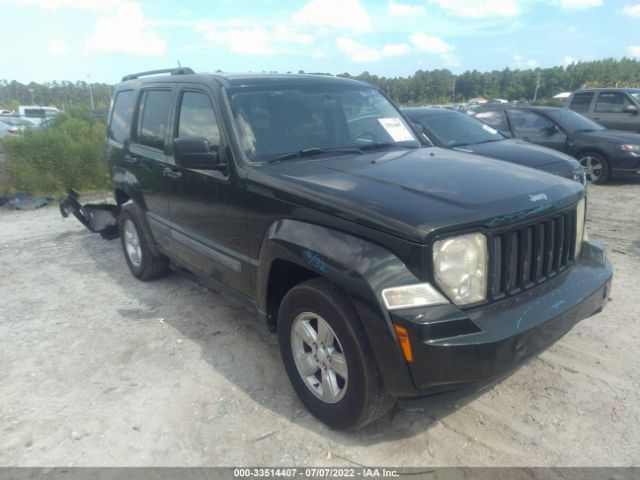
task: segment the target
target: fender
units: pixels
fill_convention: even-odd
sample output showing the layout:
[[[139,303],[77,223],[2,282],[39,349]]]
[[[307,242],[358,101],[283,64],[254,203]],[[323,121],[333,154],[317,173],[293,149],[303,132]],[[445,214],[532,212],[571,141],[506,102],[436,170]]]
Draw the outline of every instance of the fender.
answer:
[[[118,189],[126,193],[130,199],[142,209],[142,211],[148,211],[142,190],[137,178],[129,171],[119,166],[114,165],[112,171],[112,183],[114,190]]]
[[[322,226],[284,218],[275,222],[268,228],[261,248],[256,281],[256,298],[259,311],[266,311],[269,274],[274,261],[280,258],[312,271],[336,284],[349,294],[365,329],[386,388],[392,395],[409,395],[416,392],[407,364],[402,353],[388,313],[384,307],[380,292],[383,288],[420,282],[396,256],[382,247],[357,237]]]

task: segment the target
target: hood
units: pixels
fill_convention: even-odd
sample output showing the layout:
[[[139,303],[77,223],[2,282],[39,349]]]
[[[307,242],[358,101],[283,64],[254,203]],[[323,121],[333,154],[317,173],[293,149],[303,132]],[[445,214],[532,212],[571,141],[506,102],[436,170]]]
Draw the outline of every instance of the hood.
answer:
[[[287,161],[255,168],[249,172],[249,187],[264,192],[263,186],[268,186],[273,194],[290,203],[322,210],[345,219],[402,237],[418,243],[425,243],[433,232],[445,229],[460,229],[473,225],[496,226],[527,215],[564,207],[577,201],[583,191],[581,184],[566,181],[553,175],[501,161],[455,151],[434,147],[411,150],[397,150],[357,155]]]
[[[575,167],[570,156],[546,147],[515,139],[505,139],[505,140],[483,143],[457,148],[456,150],[478,154],[510,162],[529,167],[538,168],[542,166],[557,163],[565,163],[566,165],[560,170],[570,170]]]
[[[587,139],[601,141],[618,144],[640,144],[640,134],[631,132],[605,129],[606,130],[597,130],[586,132],[576,132],[575,136],[579,138],[580,137]]]

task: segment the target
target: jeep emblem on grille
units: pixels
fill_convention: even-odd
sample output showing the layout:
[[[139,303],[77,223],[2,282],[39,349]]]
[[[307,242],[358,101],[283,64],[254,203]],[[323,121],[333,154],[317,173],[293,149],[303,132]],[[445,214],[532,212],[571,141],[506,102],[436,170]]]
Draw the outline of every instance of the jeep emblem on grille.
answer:
[[[542,193],[538,193],[540,194],[529,194],[530,200],[532,202],[534,202],[542,200],[547,200],[547,198],[546,194]]]

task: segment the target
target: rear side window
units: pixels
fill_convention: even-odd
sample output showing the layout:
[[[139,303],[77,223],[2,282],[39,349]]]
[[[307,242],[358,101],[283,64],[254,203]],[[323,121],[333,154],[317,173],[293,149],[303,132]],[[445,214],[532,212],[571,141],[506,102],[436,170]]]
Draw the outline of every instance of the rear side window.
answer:
[[[587,112],[591,103],[594,93],[575,93],[571,101],[570,108],[571,109],[577,112]]]
[[[178,127],[178,137],[194,137],[207,139],[211,147],[220,145],[220,136],[218,126],[213,108],[208,96],[200,92],[188,92],[183,92],[180,108]]]
[[[484,112],[478,113],[475,117],[490,126],[499,131],[505,132],[509,130],[504,114],[500,111],[488,111]]]
[[[545,117],[533,112],[514,110],[510,112],[510,114],[512,123],[515,134],[530,135],[540,134],[553,127],[553,123]]]
[[[172,98],[172,92],[168,90],[151,90],[144,92],[138,116],[138,122],[137,141],[139,144],[162,150],[164,150],[165,140],[165,134],[169,118],[169,114]]]
[[[121,143],[125,142],[129,137],[134,101],[134,92],[131,90],[117,92],[114,102],[113,111],[109,128],[109,138]]]
[[[598,98],[594,111],[598,113],[622,113],[624,108],[629,105],[631,105],[631,101],[625,95],[618,93],[601,93]]]

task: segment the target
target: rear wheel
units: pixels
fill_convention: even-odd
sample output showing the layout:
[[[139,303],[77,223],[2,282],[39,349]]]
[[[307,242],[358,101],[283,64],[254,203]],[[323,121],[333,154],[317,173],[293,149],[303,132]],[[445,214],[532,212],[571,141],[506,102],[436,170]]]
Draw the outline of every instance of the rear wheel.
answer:
[[[350,302],[336,286],[323,279],[317,278],[302,283],[293,288],[285,295],[279,310],[278,325],[280,349],[286,370],[291,382],[299,397],[311,413],[332,428],[348,429],[361,427],[381,417],[394,405],[396,399],[385,391],[377,369],[377,365],[361,323]]]
[[[129,208],[123,208],[119,216],[119,231],[124,255],[128,266],[133,275],[137,278],[144,281],[153,280],[166,275],[169,270],[170,265],[168,259],[161,255],[155,255],[149,246],[149,239],[141,225],[136,213]]]
[[[610,178],[610,169],[607,160],[600,154],[593,152],[587,152],[579,156],[579,160],[584,170],[587,181],[596,184],[602,184],[607,182]]]

